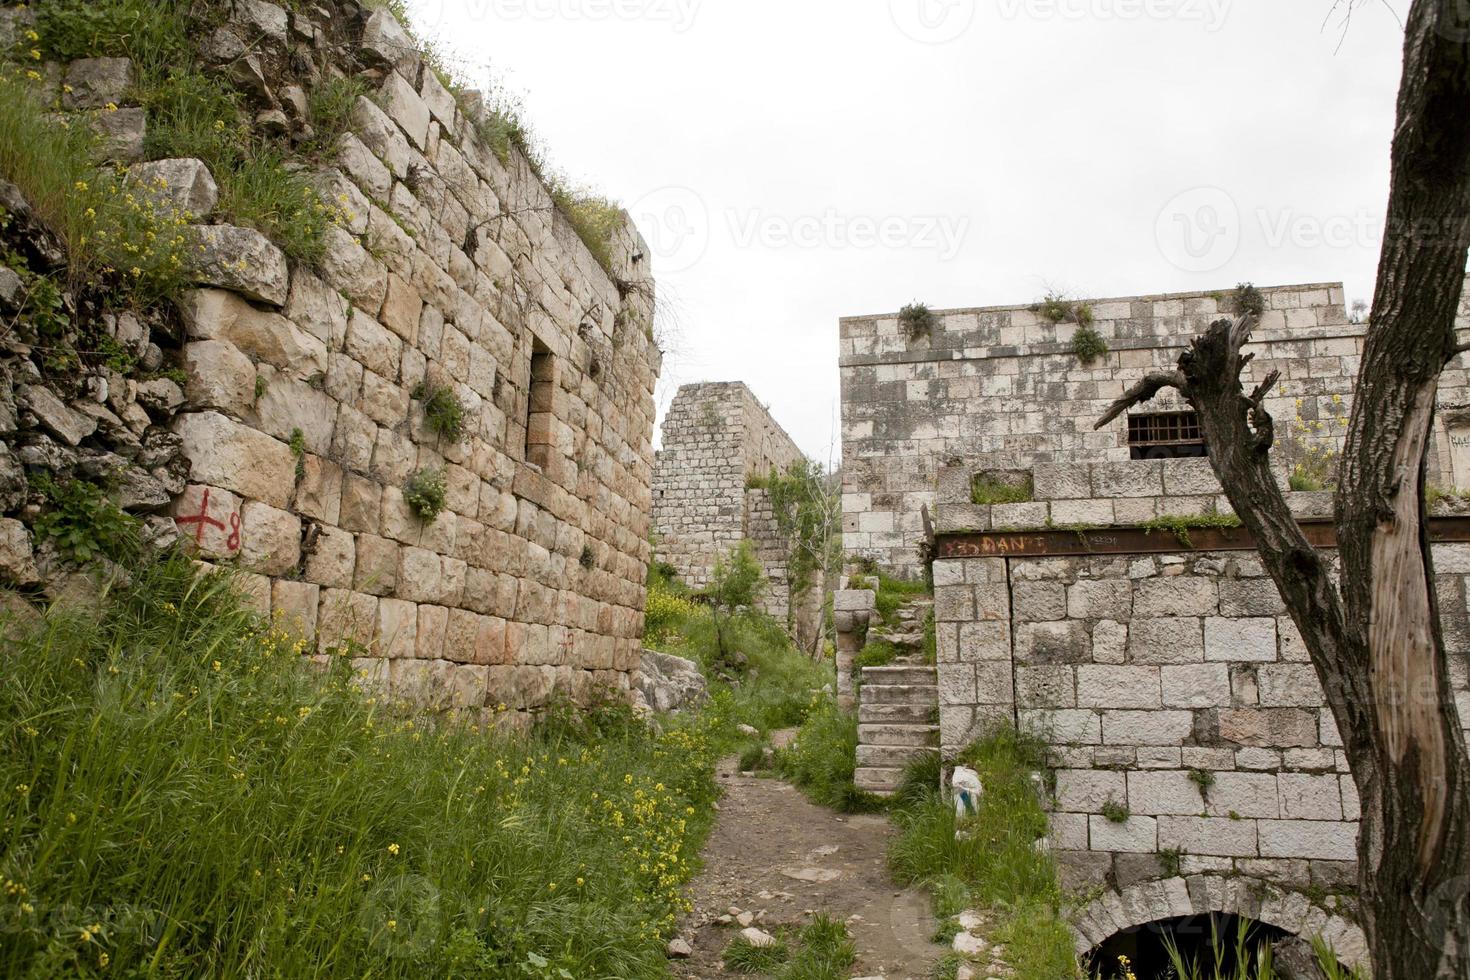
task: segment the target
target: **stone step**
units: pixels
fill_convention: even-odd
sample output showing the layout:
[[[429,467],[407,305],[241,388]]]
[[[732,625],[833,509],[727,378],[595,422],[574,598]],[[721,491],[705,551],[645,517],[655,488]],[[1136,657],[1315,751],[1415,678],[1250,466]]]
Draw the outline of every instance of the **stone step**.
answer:
[[[885,704],[909,704],[929,706],[938,704],[937,685],[933,684],[918,685],[900,684],[878,684],[865,684],[858,695],[862,703]]]
[[[880,704],[864,702],[859,705],[859,724],[884,724],[929,725],[934,723],[936,705]]]
[[[859,789],[882,796],[892,795],[902,785],[904,768],[870,767],[859,767],[854,774],[854,783]]]
[[[903,768],[911,762],[929,755],[938,755],[938,747],[890,745],[867,745],[859,744],[856,750],[856,762],[859,767]]]
[[[928,665],[895,664],[887,666],[862,668],[862,681],[865,686],[874,684],[887,685],[935,685],[937,676],[935,668]]]
[[[867,745],[911,746],[928,747],[938,743],[938,725],[926,724],[859,724],[859,743]]]

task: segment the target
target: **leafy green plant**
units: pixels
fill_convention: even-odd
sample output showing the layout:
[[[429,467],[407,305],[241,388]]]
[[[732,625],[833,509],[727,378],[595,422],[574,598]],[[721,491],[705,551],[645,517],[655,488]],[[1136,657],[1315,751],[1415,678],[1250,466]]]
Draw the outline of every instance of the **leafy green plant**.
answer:
[[[1125,805],[1118,803],[1114,798],[1110,797],[1102,804],[1101,813],[1109,822],[1119,824],[1127,822],[1131,816],[1129,808]]]
[[[456,443],[464,439],[467,433],[467,409],[453,389],[424,380],[413,389],[412,397],[422,402],[427,425],[433,431]]]
[[[898,315],[898,323],[911,342],[931,335],[938,324],[938,318],[926,304],[915,302],[903,306]]]
[[[1109,347],[1106,341],[1096,329],[1089,325],[1080,325],[1075,331],[1072,340],[1072,351],[1083,364],[1089,364],[1105,355],[1109,352]]]
[[[327,79],[313,86],[308,98],[308,118],[314,132],[306,151],[322,157],[331,153],[341,135],[348,131],[352,112],[359,98],[366,94],[367,86],[361,79],[354,77],[336,77]]]
[[[1049,291],[1035,309],[1045,319],[1053,323],[1060,323],[1073,316],[1074,304],[1061,293],[1054,291]]]
[[[29,479],[31,490],[38,491],[44,501],[42,513],[33,523],[33,530],[38,540],[53,542],[63,557],[77,564],[85,564],[100,556],[122,563],[133,561],[139,552],[138,522],[119,508],[99,486],[80,480],[57,481],[42,471]]]
[[[1091,328],[1095,320],[1095,316],[1093,308],[1090,303],[1077,303],[1073,310],[1073,318],[1078,325],[1083,328]]]
[[[1163,515],[1137,525],[1142,529],[1149,532],[1160,531],[1172,533],[1182,548],[1193,548],[1193,543],[1189,531],[1197,529],[1225,529],[1241,527],[1241,521],[1237,516],[1228,514],[1208,513],[1195,515]]]
[[[991,505],[1029,502],[1034,499],[1034,479],[1030,473],[1010,474],[986,471],[974,475],[971,481],[970,494],[971,502],[978,505]]]
[[[306,450],[304,432],[298,427],[292,430],[288,445],[295,460],[295,477],[298,483],[304,479],[306,475],[305,458]]]
[[[856,960],[856,947],[844,923],[819,912],[796,936],[796,950],[789,963],[777,975],[777,980],[845,980],[849,975],[849,969]]]
[[[792,463],[783,470],[771,469],[765,484],[779,536],[788,544],[786,557],[788,584],[792,600],[788,604],[788,628],[794,631],[797,612],[817,581],[836,574],[841,563],[841,503],[838,483],[815,462],[803,458]]]
[[[743,541],[727,554],[717,555],[712,571],[709,585],[700,593],[712,610],[720,660],[728,660],[731,652],[728,627],[736,610],[752,606],[765,588],[764,575],[748,541]]]
[[[1181,874],[1183,850],[1178,848],[1160,849],[1156,855],[1161,873],[1166,877],[1176,877]]]
[[[418,517],[426,523],[433,523],[445,508],[447,491],[444,470],[436,468],[419,470],[411,479],[404,490],[405,501]]]
[[[886,640],[876,639],[869,641],[855,657],[854,664],[855,668],[888,666],[898,657],[898,649],[894,644]]]
[[[1216,778],[1214,772],[1207,769],[1198,768],[1189,770],[1189,778],[1197,787],[1203,800],[1208,802],[1209,789],[1215,784]]]

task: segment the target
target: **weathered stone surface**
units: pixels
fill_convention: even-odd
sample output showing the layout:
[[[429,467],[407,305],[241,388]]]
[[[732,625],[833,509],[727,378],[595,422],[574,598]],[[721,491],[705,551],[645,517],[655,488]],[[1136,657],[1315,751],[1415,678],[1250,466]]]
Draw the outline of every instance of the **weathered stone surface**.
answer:
[[[365,23],[359,46],[363,53],[395,69],[406,77],[415,77],[421,55],[419,47],[398,22],[388,8],[380,7],[372,12]]]
[[[66,70],[62,101],[63,107],[69,110],[84,109],[103,109],[110,104],[115,107],[124,102],[134,79],[133,62],[127,58],[99,57],[78,59],[69,63]]]
[[[231,290],[251,299],[278,307],[284,305],[289,295],[289,272],[284,254],[263,235],[253,229],[227,225],[190,225],[190,239],[199,249],[191,256],[193,274],[199,283]]]
[[[214,412],[201,412],[178,416],[172,427],[182,437],[185,457],[189,460],[190,479],[195,482],[224,488],[279,508],[287,506],[294,486],[295,461],[288,446],[266,435]]]
[[[1205,620],[1205,659],[1209,661],[1254,662],[1273,661],[1277,659],[1276,621],[1270,618],[1248,619],[1231,619],[1212,617]]]
[[[87,125],[99,138],[98,151],[104,159],[126,164],[132,164],[142,160],[144,152],[147,122],[145,110],[139,108],[103,108],[87,113]]]
[[[178,305],[190,338],[227,341],[244,353],[264,361],[293,376],[305,379],[326,372],[329,363],[325,344],[317,338],[300,330],[289,320],[277,313],[257,309],[233,293],[222,290],[194,290],[182,297]]]
[[[646,707],[657,712],[665,712],[703,703],[707,696],[706,681],[695,662],[644,649],[640,668],[630,677],[630,682]]]
[[[191,158],[174,158],[139,163],[130,169],[130,177],[155,201],[189,220],[208,217],[214,210],[218,200],[218,186],[204,161]]]
[[[35,562],[33,545],[30,533],[20,521],[8,518],[0,518],[0,579],[13,586],[28,587],[38,584],[41,579],[41,573]]]
[[[243,566],[261,574],[274,577],[284,575],[296,569],[300,561],[301,523],[299,518],[287,511],[256,501],[246,501],[241,508],[240,558]]]
[[[41,385],[21,385],[18,391],[18,404],[35,416],[40,425],[71,446],[76,446],[93,433],[97,426],[96,420],[69,407],[48,388]]]

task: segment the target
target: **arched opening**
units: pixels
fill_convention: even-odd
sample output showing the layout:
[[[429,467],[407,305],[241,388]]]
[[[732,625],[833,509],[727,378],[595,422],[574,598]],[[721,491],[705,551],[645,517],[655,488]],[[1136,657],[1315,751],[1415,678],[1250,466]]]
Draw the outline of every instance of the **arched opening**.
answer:
[[[1136,980],[1163,980],[1176,977],[1169,952],[1172,943],[1186,963],[1198,964],[1200,977],[1226,976],[1258,979],[1253,969],[1238,973],[1238,966],[1254,964],[1260,947],[1273,944],[1291,935],[1286,930],[1243,916],[1218,912],[1153,921],[1115,933],[1096,947],[1090,955],[1089,975],[1105,980],[1126,980],[1129,969]],[[1127,971],[1121,960],[1127,959]]]

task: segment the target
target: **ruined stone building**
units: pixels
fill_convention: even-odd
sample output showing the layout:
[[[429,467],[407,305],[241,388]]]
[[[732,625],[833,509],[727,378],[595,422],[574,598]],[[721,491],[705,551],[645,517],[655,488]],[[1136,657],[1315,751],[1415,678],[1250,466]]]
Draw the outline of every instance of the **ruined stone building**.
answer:
[[[654,386],[662,358],[652,339],[653,288],[645,247],[626,217],[594,256],[520,150],[490,142],[489,112],[474,93],[448,92],[391,12],[346,0],[308,5],[238,4],[205,48],[234,53],[264,83],[247,94],[251,105],[296,133],[304,123],[300,93],[331,77],[354,77],[364,86],[345,131],[314,178],[339,216],[316,266],[293,263],[257,230],[210,222],[216,182],[199,160],[155,163],[177,205],[193,213],[201,249],[196,289],[178,298],[183,336],[128,317],[117,341],[140,350],[175,349],[186,383],[146,400],[153,417],[133,403],[140,383],[99,366],[104,385],[86,378],[18,389],[28,412],[5,441],[26,461],[69,460],[110,447],[113,430],[175,439],[183,455],[177,473],[129,467],[130,479],[165,481],[134,510],[167,515],[202,557],[237,567],[260,608],[329,648],[346,646],[373,680],[401,696],[523,713],[560,693],[581,697],[600,684],[624,690],[640,655],[649,527]],[[149,120],[133,103],[126,60],[104,59],[115,89],[86,95],[115,102],[135,137],[114,142],[114,155],[136,162]],[[425,406],[443,390],[462,408],[462,435],[433,424]],[[443,480],[443,510],[420,515],[410,488]],[[96,66],[43,66],[49,80]],[[34,567],[13,577],[43,578]]]
[[[780,472],[805,458],[797,446],[743,382],[684,384],[675,395],[662,426],[662,444],[654,467],[652,524],[659,559],[671,565],[684,583],[697,590],[708,584],[716,559],[748,540],[768,580],[759,608],[779,620],[790,623],[798,640],[812,640],[819,622],[823,585],[818,583],[792,608],[788,570],[792,544],[778,526],[768,490],[762,484],[773,470]]]
[[[932,548],[939,660],[933,673],[942,753],[948,757],[998,723],[1012,723],[1046,741],[1055,775],[1050,840],[1069,884],[1081,891],[1106,886],[1071,916],[1081,952],[1146,926],[1209,912],[1238,914],[1299,935],[1323,935],[1347,962],[1361,961],[1366,945],[1350,914],[1356,882],[1357,795],[1333,716],[1298,633],[1243,528],[1188,526],[1190,517],[1231,514],[1190,410],[1175,394],[1135,408],[1098,432],[1092,430],[1110,402],[1147,370],[1172,366],[1181,348],[1223,311],[1227,296],[1189,294],[1095,301],[1090,310],[1110,352],[1083,364],[1068,343],[1076,322],[1053,323],[1024,307],[942,312],[931,336],[906,337],[894,315],[842,321],[846,549],[850,558],[867,557],[912,575]],[[1366,327],[1344,318],[1340,286],[1264,289],[1266,308],[1253,341],[1252,379],[1279,368],[1282,380],[1267,404],[1276,419],[1282,482],[1310,448],[1340,446]],[[1470,723],[1470,526],[1443,509],[1431,526],[1441,608],[1463,723]],[[1468,373],[1459,361],[1443,373],[1431,478],[1447,486],[1470,482],[1462,451]],[[1310,537],[1332,556],[1332,493],[1302,489],[1286,496]],[[976,503],[998,481],[1030,491],[1015,503]],[[849,593],[839,593],[839,608],[861,608]],[[933,541],[926,540],[922,508],[931,515]]]

